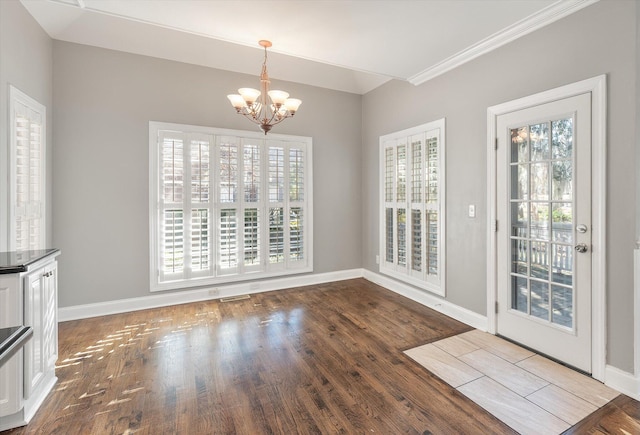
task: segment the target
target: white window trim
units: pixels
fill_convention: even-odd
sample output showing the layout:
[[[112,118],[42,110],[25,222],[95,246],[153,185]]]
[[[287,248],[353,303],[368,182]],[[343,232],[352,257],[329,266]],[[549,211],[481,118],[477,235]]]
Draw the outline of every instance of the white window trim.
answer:
[[[430,292],[444,297],[446,292],[446,189],[445,156],[446,152],[445,119],[443,118],[422,125],[380,136],[379,169],[380,184],[379,193],[380,208],[379,221],[379,272]],[[412,211],[410,180],[409,175],[411,171],[410,162],[410,136],[424,135],[428,137],[434,137],[432,132],[438,130],[438,168],[439,174],[438,181],[439,185],[438,198],[438,222],[439,226],[438,241],[438,275],[437,280],[430,280],[427,276],[427,268],[425,264],[427,243],[425,224],[422,229],[422,253],[423,269],[422,276],[417,275],[411,268],[409,257],[411,247],[409,229],[406,234],[407,246],[406,250],[407,254],[406,268],[386,262],[385,253],[386,240],[385,236],[385,144],[391,141],[403,141],[407,144],[406,153],[407,158],[406,171],[406,205],[407,215]],[[394,263],[397,257],[397,247],[395,242],[397,238],[397,225],[394,224]],[[394,185],[393,190],[395,197],[397,176],[394,176]],[[422,187],[422,196],[426,191],[427,187],[426,182]],[[426,147],[426,140],[422,159],[425,163]],[[423,203],[422,209],[426,211],[429,207]],[[424,164],[421,171],[426,171]]]
[[[38,249],[45,248],[46,244],[46,142],[47,135],[46,126],[46,107],[20,90],[9,84],[9,136],[8,163],[9,172],[8,185],[8,214],[7,218],[8,222],[7,246],[9,251],[16,250],[16,204],[17,200],[16,189],[16,160],[17,150],[15,117],[19,105],[23,106],[27,109],[34,112],[41,117],[40,171],[41,175],[40,186],[41,198],[39,202],[40,214],[40,241]]]
[[[312,141],[310,137],[277,134],[270,133],[267,138],[262,132],[247,131],[149,121],[149,214],[150,266],[150,292],[205,286],[312,272],[313,268],[313,206]],[[306,150],[304,172],[305,176],[304,211],[304,252],[305,262],[291,262],[288,267],[267,267],[260,271],[245,270],[240,260],[238,269],[242,273],[226,274],[219,274],[212,276],[191,278],[165,282],[159,281],[159,258],[160,252],[158,232],[160,220],[158,215],[159,207],[159,158],[158,131],[174,131],[188,134],[205,135],[212,137],[212,153],[217,160],[219,138],[227,136],[236,137],[240,140],[245,139],[262,140],[266,149],[270,141],[277,141],[304,144]],[[219,193],[217,188],[219,175],[212,166],[211,213],[218,213],[220,208],[216,206]],[[264,254],[262,262],[268,262],[268,245],[268,231],[262,231],[260,236]],[[263,195],[259,206],[269,206],[267,194],[267,182],[261,187]],[[212,243],[210,248],[212,261],[217,255],[218,245]],[[261,173],[267,176],[267,159],[263,158]],[[242,201],[235,203],[230,203],[229,208],[242,209]],[[288,179],[288,171],[285,167],[285,184]],[[210,228],[210,232],[216,232],[218,228]],[[288,221],[287,216],[284,221],[285,227]],[[285,203],[290,203],[287,196]]]

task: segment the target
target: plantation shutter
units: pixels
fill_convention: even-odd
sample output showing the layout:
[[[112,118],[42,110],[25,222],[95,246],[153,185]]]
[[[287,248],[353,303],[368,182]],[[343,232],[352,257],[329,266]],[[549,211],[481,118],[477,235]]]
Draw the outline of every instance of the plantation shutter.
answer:
[[[438,294],[444,295],[443,277],[444,273],[444,202],[442,201],[444,193],[444,119],[410,129],[380,137],[380,196],[381,200],[380,223],[380,271],[394,277]]]
[[[185,275],[185,247],[184,184],[184,152],[186,135],[176,132],[161,132],[159,139],[161,149],[160,172],[161,183],[160,209],[161,222],[160,229],[161,234],[160,241],[160,274],[163,281],[182,279]]]
[[[161,282],[208,276],[212,272],[211,243],[211,220],[210,216],[211,202],[211,148],[212,138],[206,135],[190,134],[172,131],[160,131],[158,137],[160,150],[160,194],[158,212],[160,217],[159,258],[159,273]]]
[[[9,250],[31,250],[45,248],[45,137],[46,111],[45,107],[22,92],[11,86],[10,91],[11,138],[10,145],[11,174],[10,181],[10,225]]]
[[[189,268],[189,277],[194,278],[210,276],[213,271],[213,254],[211,250],[212,242],[211,226],[212,190],[212,164],[211,164],[213,140],[212,136],[192,133],[188,135],[189,141],[189,171],[186,178],[190,181],[190,186],[186,201],[188,205],[189,217],[189,224],[185,233],[188,237],[187,257]]]
[[[152,290],[174,288],[287,274],[312,270],[311,247],[311,171],[310,140],[288,140],[288,136],[265,140],[262,136],[229,130],[214,135],[216,129],[150,122],[150,156],[152,161],[151,192],[158,200],[151,199],[152,233],[151,245],[152,259],[151,274]]]
[[[305,153],[298,143],[289,147],[289,159],[288,163],[289,173],[289,263],[304,262],[306,257],[305,250],[305,217],[306,213],[305,206]]]
[[[262,271],[264,255],[262,251],[264,246],[262,226],[265,213],[262,205],[265,195],[263,191],[265,184],[263,180],[265,172],[263,168],[264,140],[252,138],[242,138],[242,173],[241,180],[243,192],[241,217],[242,221],[241,233],[242,238],[241,257],[243,271],[246,273]]]
[[[440,129],[427,131],[426,150],[426,183],[427,187],[426,198],[425,222],[427,249],[426,250],[426,265],[427,281],[436,286],[440,286],[440,281],[441,271],[440,264],[442,260],[441,255],[441,236],[440,232],[441,222],[441,191],[440,186],[441,182],[440,177],[441,168],[440,153]]]
[[[239,262],[239,251],[241,247],[239,241],[239,200],[240,187],[239,182],[239,154],[240,140],[235,137],[224,136],[217,139],[217,150],[219,154],[217,161],[219,165],[218,175],[219,199],[217,222],[218,226],[217,238],[218,242],[218,273],[223,274],[234,274],[238,272]]]

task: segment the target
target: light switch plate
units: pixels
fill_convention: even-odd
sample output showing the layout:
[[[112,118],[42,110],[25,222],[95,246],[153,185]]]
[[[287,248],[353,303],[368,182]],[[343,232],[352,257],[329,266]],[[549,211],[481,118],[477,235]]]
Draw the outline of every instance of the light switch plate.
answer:
[[[476,205],[470,204],[468,208],[468,216],[471,218],[475,218],[476,213],[475,206]]]

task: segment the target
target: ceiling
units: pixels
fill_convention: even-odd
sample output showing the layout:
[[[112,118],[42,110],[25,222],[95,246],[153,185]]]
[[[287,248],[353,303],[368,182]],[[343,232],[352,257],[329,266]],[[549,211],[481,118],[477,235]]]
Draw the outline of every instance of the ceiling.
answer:
[[[267,39],[274,43],[269,53],[268,69],[272,78],[354,93],[363,94],[392,79],[405,80],[417,85],[487,52],[591,4],[598,0],[293,0],[276,1],[256,0],[21,0],[22,4],[53,39],[83,44],[255,75],[259,74],[263,56],[258,40]]]

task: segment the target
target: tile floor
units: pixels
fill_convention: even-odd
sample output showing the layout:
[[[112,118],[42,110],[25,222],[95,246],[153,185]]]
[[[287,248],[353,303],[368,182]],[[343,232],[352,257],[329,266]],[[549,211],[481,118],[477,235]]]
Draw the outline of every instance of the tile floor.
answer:
[[[474,330],[405,351],[406,354],[521,434],[560,434],[617,396],[618,392],[607,387],[595,380],[500,338],[478,330]]]

